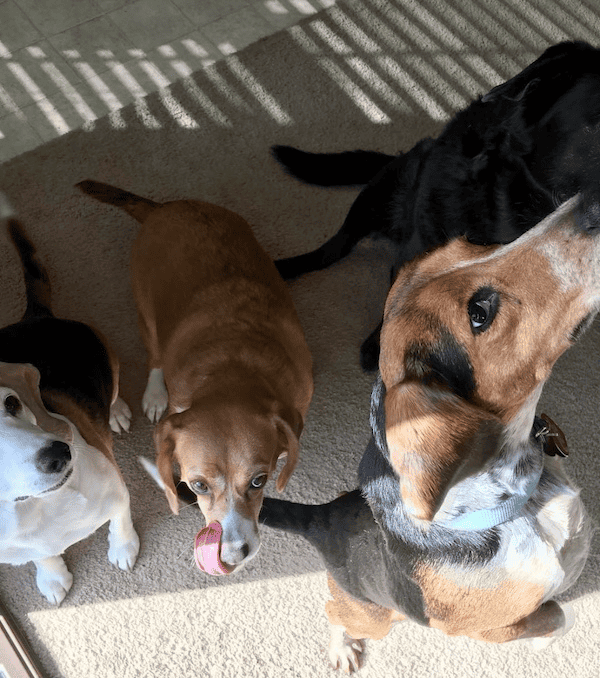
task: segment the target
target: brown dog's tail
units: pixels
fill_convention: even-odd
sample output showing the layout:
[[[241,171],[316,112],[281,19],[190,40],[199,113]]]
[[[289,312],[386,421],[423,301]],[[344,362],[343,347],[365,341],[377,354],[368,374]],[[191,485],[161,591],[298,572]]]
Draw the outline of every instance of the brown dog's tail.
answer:
[[[0,218],[6,221],[8,233],[19,255],[23,270],[26,293],[26,309],[22,319],[52,316],[51,305],[51,289],[49,277],[45,268],[37,257],[35,248],[27,236],[6,196],[0,192]]]
[[[84,180],[75,185],[85,193],[102,202],[121,208],[139,222],[143,222],[149,214],[157,208],[161,206],[161,204],[146,198],[141,197],[113,186],[92,180]]]

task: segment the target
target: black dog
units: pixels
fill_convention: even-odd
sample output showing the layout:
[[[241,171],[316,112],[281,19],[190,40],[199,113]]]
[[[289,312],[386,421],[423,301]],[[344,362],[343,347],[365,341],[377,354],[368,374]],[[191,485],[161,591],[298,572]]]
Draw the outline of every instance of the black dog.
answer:
[[[346,256],[361,239],[368,236],[385,236],[399,246],[395,270],[416,256],[461,234],[475,244],[508,243],[532,227],[566,199],[586,188],[586,177],[590,168],[600,166],[600,50],[580,41],[553,45],[523,71],[459,112],[436,139],[424,138],[409,151],[398,156],[366,151],[325,154],[311,154],[287,146],[275,146],[272,153],[291,175],[311,184],[333,186],[366,184],[358,196],[339,231],[315,251],[275,262],[282,276],[289,279],[309,271],[322,269]],[[379,355],[379,326],[361,347],[361,364],[365,370],[376,369]]]

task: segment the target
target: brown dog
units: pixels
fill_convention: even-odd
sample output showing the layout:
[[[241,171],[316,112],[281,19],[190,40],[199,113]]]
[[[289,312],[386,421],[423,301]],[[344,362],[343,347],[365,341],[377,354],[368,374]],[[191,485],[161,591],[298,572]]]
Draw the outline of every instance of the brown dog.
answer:
[[[220,522],[222,529],[220,558],[230,572],[256,554],[260,545],[257,523],[264,486],[280,457],[288,455],[277,481],[277,489],[282,492],[298,459],[298,441],[313,393],[312,359],[289,292],[270,258],[259,245],[246,221],[231,211],[214,205],[190,200],[158,203],[98,182],[83,181],[77,187],[99,200],[122,208],[142,224],[132,251],[132,280],[143,339],[147,348],[150,374],[142,405],[150,421],[158,421],[166,409],[167,415],[155,430],[158,467],[172,512],[178,513],[178,501],[172,466],[178,464],[181,477],[194,492],[207,523]]]

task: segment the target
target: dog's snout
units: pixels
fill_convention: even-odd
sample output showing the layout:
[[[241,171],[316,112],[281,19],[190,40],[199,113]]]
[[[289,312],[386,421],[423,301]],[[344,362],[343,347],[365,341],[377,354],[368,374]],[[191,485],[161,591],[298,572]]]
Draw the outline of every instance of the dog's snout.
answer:
[[[69,446],[65,442],[59,441],[54,441],[49,445],[42,449],[37,453],[36,462],[37,469],[43,473],[50,474],[54,474],[61,473],[65,468],[71,459],[71,454]]]
[[[238,565],[248,558],[250,551],[250,547],[247,542],[237,541],[232,542],[224,542],[221,546],[221,560],[228,565]]]
[[[575,214],[575,220],[578,227],[583,231],[589,233],[595,233],[600,232],[600,199],[595,197],[591,199],[584,196],[582,201]]]

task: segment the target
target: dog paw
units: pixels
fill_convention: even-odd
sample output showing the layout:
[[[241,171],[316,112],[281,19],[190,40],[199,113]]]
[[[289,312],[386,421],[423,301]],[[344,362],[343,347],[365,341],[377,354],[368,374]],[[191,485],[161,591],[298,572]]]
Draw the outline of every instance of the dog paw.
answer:
[[[168,394],[164,380],[162,369],[151,369],[149,376],[147,386],[144,393],[142,401],[142,407],[145,414],[152,423],[157,423],[167,408],[168,404]]]
[[[138,534],[134,532],[132,538],[125,543],[111,544],[108,551],[108,558],[110,563],[122,570],[129,572],[132,570],[138,556],[140,545]]]
[[[365,650],[365,644],[363,640],[355,639],[350,638],[345,632],[343,626],[334,626],[332,630],[329,648],[329,660],[334,669],[341,669],[349,674],[360,670],[362,656]]]
[[[118,434],[124,431],[129,431],[132,414],[130,409],[123,399],[120,397],[117,398],[110,408],[110,416],[109,421],[111,430]]]
[[[41,594],[47,599],[50,604],[58,606],[64,599],[72,586],[73,580],[73,576],[68,570],[63,560],[59,557],[55,557],[36,562],[37,571],[36,578],[36,583]]]

